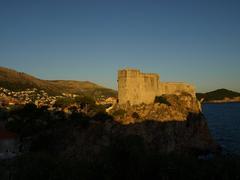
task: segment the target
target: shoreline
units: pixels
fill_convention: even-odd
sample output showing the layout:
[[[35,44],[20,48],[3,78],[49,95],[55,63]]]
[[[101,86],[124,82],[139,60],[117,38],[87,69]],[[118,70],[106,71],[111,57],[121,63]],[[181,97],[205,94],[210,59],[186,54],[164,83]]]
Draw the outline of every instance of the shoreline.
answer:
[[[227,101],[225,102],[205,102],[201,103],[202,105],[207,104],[235,104],[240,103],[240,101],[236,101],[230,102],[232,101],[228,102]]]

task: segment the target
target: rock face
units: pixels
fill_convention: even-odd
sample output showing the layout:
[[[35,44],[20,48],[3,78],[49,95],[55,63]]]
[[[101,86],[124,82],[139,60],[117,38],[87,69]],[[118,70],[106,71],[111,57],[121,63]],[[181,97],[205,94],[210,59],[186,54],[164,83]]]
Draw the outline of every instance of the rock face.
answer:
[[[121,111],[114,121],[110,121],[93,123],[86,129],[81,128],[69,131],[67,137],[71,137],[75,140],[67,143],[60,142],[66,146],[63,156],[78,158],[87,158],[94,159],[94,157],[98,157],[106,151],[113,148],[118,149],[124,147],[126,151],[129,151],[143,148],[149,153],[168,153],[191,154],[197,154],[213,152],[213,153],[218,152],[219,147],[212,138],[205,118],[200,109],[198,101],[190,95],[182,95],[180,96],[172,95],[163,96],[169,104],[159,103],[147,105],[145,104],[134,106],[127,105],[123,106],[115,106],[114,112]],[[131,147],[137,143],[138,143],[137,147]]]
[[[67,159],[84,160],[96,162],[99,158],[103,158],[103,163],[108,158],[112,160],[116,157],[134,154],[138,153],[139,157],[149,154],[167,154],[171,153],[200,155],[201,154],[210,152],[214,153],[218,151],[218,146],[212,138],[208,128],[206,120],[202,114],[199,107],[198,101],[190,95],[184,94],[180,96],[172,95],[167,95],[160,99],[158,103],[148,105],[144,104],[136,106],[116,106],[113,110],[113,115],[116,111],[120,111],[119,115],[114,114],[115,120],[102,119],[88,119],[87,122],[80,118],[64,121],[58,125],[58,127],[41,132],[39,136],[33,137],[30,149],[33,151],[41,151],[41,149],[47,152],[51,152]]]
[[[186,121],[189,114],[192,113],[198,114],[201,113],[201,106],[198,100],[194,97],[188,94],[183,94],[179,95],[164,95],[161,97],[163,102],[158,102],[150,104],[146,104],[142,103],[143,104],[131,106],[130,104],[121,105],[117,105],[113,108],[112,113],[122,110],[126,113],[120,115],[116,117],[116,120],[121,123],[126,124],[145,121],[147,120],[151,120],[163,122],[174,121]]]
[[[76,140],[72,145],[67,148],[66,154],[72,154],[71,150],[80,150],[77,153],[79,157],[84,157],[92,153],[93,154],[98,155],[105,149],[111,146],[120,139],[126,139],[123,141],[128,141],[132,137],[139,138],[143,143],[145,148],[150,151],[155,151],[161,153],[183,153],[206,152],[217,152],[219,147],[212,138],[205,118],[201,112],[201,106],[197,99],[188,94],[183,94],[181,95],[166,95],[162,97],[165,99],[164,103],[159,102],[154,104],[144,104],[132,106],[127,104],[125,105],[116,105],[111,112],[115,116],[115,121],[106,122],[102,124],[94,123],[86,130],[77,131],[74,136]]]
[[[186,121],[159,122],[153,121],[147,121],[139,123],[124,125],[114,122],[106,122],[103,124],[93,124],[87,129],[78,129],[73,131],[69,131],[68,137],[72,137],[70,142],[67,138],[60,143],[65,145],[63,157],[72,158],[83,159],[87,158],[90,160],[100,156],[108,150],[125,148],[125,151],[129,152],[137,150],[141,152],[143,148],[148,153],[155,153],[166,154],[170,153],[185,154],[193,154],[214,153],[218,151],[218,147],[211,137],[207,125],[205,118],[201,115],[193,115]]]

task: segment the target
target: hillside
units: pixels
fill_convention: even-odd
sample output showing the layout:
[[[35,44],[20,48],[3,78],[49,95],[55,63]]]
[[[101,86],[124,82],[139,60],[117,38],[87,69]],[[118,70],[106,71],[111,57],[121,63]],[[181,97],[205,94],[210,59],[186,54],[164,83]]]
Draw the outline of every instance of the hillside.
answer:
[[[216,103],[233,102],[239,102],[240,100],[240,93],[225,89],[219,89],[217,90],[205,93],[197,93],[197,98],[202,102],[206,102],[204,103],[211,102]]]
[[[15,91],[24,90],[28,88],[35,88],[44,90],[50,94],[53,95],[59,95],[62,93],[66,93],[81,94],[93,96],[102,96],[100,95],[109,96],[116,96],[116,91],[103,87],[91,82],[87,81],[79,81],[57,80],[45,80],[39,79],[35,77],[22,72],[20,72],[10,69],[4,67],[0,67],[0,87],[3,87]]]

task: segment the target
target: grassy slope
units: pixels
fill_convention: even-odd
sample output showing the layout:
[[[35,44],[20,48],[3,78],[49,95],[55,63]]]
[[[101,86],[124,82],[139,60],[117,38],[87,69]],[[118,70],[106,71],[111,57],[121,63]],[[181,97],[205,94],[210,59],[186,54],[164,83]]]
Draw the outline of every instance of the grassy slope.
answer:
[[[109,89],[103,87],[88,81],[78,81],[56,80],[51,81],[47,80],[42,80],[27,74],[26,73],[18,72],[14,70],[2,67],[0,67],[0,87],[3,87],[15,91],[24,90],[28,88],[36,88],[45,90],[47,92],[52,95],[58,95],[64,92],[66,93],[83,94],[94,96],[104,95],[109,96],[116,96],[116,91]]]

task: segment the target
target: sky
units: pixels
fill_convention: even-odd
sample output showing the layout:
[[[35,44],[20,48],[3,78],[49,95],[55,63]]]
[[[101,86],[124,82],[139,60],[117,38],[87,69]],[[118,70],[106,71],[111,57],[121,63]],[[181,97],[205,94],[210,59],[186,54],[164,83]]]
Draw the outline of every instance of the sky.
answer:
[[[19,71],[28,73],[43,79],[88,80],[110,88],[117,89],[117,70],[128,67],[137,68],[144,72],[160,73],[161,81],[184,81],[195,85],[198,92],[204,92],[221,88],[227,88],[240,92],[240,0],[234,0],[20,0],[0,0],[0,66],[11,68]]]

